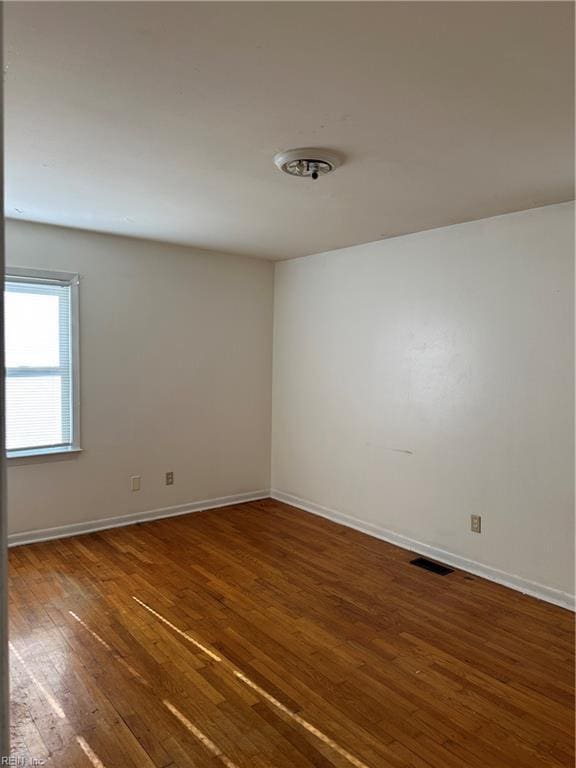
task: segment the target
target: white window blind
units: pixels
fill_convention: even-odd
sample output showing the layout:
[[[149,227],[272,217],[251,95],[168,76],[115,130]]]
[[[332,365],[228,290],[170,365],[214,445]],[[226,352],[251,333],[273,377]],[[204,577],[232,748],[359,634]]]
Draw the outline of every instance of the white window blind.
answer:
[[[7,274],[5,287],[6,418],[6,448],[9,456],[66,451],[77,447],[77,405],[74,305],[77,276],[52,276],[48,273],[28,272],[19,269],[19,274]]]

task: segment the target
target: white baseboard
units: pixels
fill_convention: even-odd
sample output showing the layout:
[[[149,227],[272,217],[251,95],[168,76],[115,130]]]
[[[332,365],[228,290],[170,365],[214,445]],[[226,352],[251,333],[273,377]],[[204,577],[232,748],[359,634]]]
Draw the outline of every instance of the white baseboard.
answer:
[[[121,527],[158,519],[183,515],[190,513],[270,498],[270,491],[262,490],[173,506],[142,512],[59,526],[49,528],[10,534],[8,535],[8,547],[55,539],[62,538],[113,528]]]
[[[410,538],[372,523],[365,522],[282,491],[274,490],[257,491],[194,502],[142,512],[65,525],[10,534],[8,538],[8,547],[62,538],[154,520],[269,498],[273,498],[303,510],[326,518],[408,550],[423,555],[545,601],[575,611],[575,599],[574,595],[514,575]]]
[[[273,490],[269,493],[272,498],[311,513],[318,515],[398,546],[404,549],[415,552],[454,567],[545,601],[573,611],[575,610],[575,596],[567,593],[500,570],[410,538],[369,522],[365,522],[282,491]]]

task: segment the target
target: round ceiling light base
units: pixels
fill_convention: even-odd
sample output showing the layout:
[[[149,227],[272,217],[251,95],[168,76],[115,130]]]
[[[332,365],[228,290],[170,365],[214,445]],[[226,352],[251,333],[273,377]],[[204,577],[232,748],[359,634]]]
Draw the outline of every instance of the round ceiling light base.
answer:
[[[274,163],[280,170],[289,175],[300,178],[308,178],[314,180],[335,170],[342,163],[337,154],[331,151],[317,148],[301,148],[284,151],[277,153],[274,158]]]

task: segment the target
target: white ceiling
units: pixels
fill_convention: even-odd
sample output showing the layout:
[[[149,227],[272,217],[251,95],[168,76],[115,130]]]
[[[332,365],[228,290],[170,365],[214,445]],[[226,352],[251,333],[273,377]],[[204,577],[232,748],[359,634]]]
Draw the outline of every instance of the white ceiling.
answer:
[[[572,199],[574,163],[573,4],[536,2],[223,3],[38,3],[18,2],[5,4],[5,91],[7,216],[193,245],[198,247],[282,259],[439,226]],[[315,182],[287,177],[274,168],[272,157],[280,149],[311,145],[337,149],[345,155],[345,164],[330,176]]]

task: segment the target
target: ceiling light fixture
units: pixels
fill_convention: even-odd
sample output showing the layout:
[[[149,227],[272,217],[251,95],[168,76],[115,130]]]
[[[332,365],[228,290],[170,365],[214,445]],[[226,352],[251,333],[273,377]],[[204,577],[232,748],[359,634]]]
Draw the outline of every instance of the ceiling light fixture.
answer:
[[[333,171],[341,164],[341,160],[334,152],[327,150],[315,148],[302,148],[283,151],[278,153],[274,157],[274,163],[280,170],[292,176],[303,178],[309,178],[314,180]]]

